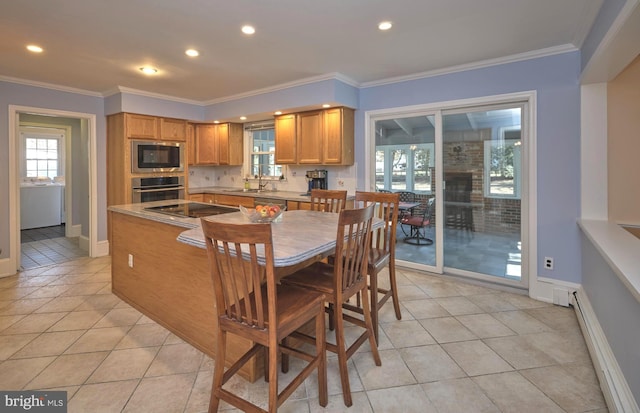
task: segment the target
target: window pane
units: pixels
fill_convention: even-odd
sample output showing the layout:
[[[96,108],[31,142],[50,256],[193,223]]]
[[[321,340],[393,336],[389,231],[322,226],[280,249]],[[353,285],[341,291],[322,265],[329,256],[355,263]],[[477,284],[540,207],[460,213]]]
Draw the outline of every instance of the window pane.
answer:
[[[385,168],[384,155],[386,153],[382,150],[376,150],[376,158],[375,181],[375,185],[377,189],[384,189],[385,187],[384,176]]]
[[[391,186],[393,190],[402,190],[407,189],[406,181],[407,167],[407,159],[406,150],[401,150],[397,149],[391,151],[392,159],[392,181]]]
[[[413,150],[414,170],[414,191],[431,191],[431,179],[429,167],[430,161],[430,155],[429,150],[420,148]]]
[[[269,129],[257,130],[251,132],[252,140],[251,146],[252,150],[251,158],[250,173],[252,176],[261,175],[267,177],[280,177],[283,173],[283,168],[279,165],[275,165],[275,159],[274,155],[275,149],[275,143],[274,128]]]
[[[496,195],[511,196],[515,195],[514,172],[515,174],[514,159],[514,155],[515,141],[511,140],[507,141],[491,141],[490,185],[490,195]]]

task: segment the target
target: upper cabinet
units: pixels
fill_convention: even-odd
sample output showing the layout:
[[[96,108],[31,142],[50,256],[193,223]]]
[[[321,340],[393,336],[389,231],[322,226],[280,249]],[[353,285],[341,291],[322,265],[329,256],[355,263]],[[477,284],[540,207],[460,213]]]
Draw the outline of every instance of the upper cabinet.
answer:
[[[124,123],[126,138],[137,139],[165,140],[178,141],[186,141],[186,128],[187,124],[186,120],[167,118],[136,114],[124,113]]]
[[[354,113],[353,109],[341,107],[279,116],[275,118],[275,151],[276,163],[281,164],[351,165],[354,163]]]
[[[243,133],[241,124],[227,123],[222,124],[195,124],[195,165],[242,165],[243,161]]]
[[[126,137],[136,139],[158,139],[158,122],[156,117],[136,114],[124,113],[124,125]]]
[[[160,124],[160,138],[163,140],[182,141],[186,141],[187,137],[187,124],[186,120],[165,118],[159,118]]]
[[[296,140],[296,114],[288,114],[284,115],[276,116],[274,121],[275,141],[275,164],[293,164],[297,163]]]

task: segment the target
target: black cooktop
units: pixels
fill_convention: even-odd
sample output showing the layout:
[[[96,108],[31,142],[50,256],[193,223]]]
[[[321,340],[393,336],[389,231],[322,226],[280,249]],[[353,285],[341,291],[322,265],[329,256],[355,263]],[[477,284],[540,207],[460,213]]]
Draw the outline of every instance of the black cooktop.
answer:
[[[165,205],[144,208],[145,210],[155,212],[176,216],[197,218],[202,217],[227,213],[236,212],[240,210],[236,208],[190,202],[189,203]]]

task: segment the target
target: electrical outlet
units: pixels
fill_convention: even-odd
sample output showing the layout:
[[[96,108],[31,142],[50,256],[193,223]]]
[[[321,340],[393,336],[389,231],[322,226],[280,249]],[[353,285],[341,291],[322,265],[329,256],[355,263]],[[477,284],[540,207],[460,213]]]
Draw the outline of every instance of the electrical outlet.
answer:
[[[545,257],[544,260],[544,268],[548,270],[553,270],[554,266],[553,257]]]
[[[132,254],[128,254],[128,266],[132,268],[133,268],[134,264],[133,260],[133,256]]]

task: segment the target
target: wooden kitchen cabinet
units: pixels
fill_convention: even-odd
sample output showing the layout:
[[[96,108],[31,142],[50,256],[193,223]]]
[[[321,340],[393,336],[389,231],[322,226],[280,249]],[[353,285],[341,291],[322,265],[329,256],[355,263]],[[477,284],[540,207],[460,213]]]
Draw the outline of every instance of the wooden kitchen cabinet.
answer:
[[[242,165],[243,161],[243,133],[241,124],[225,123],[223,124],[197,124],[195,127],[195,165]]]
[[[203,202],[204,202],[204,194],[202,193],[198,193],[200,194],[190,194],[188,197],[190,201]]]
[[[254,197],[238,196],[236,195],[216,194],[215,199],[215,204],[237,207],[240,205],[247,208],[254,208]]]
[[[124,113],[124,128],[126,137],[134,139],[158,139],[158,126],[157,117],[152,116],[136,114]]]
[[[275,143],[275,163],[280,165],[285,164],[297,164],[296,139],[296,114],[288,114],[284,115],[276,116],[274,121]]]
[[[297,114],[297,159],[299,164],[321,164],[323,160],[323,111],[311,111]]]
[[[354,165],[354,109],[340,107],[330,109],[278,116],[275,120],[275,156],[277,164],[304,164],[327,165]]]
[[[195,142],[196,156],[195,165],[205,165],[218,164],[219,158],[218,144],[216,138],[216,125],[210,124],[197,124],[195,127]]]
[[[182,141],[186,141],[187,137],[187,124],[186,120],[167,118],[159,118],[160,126],[160,140]]]
[[[332,108],[324,111],[323,124],[323,139],[324,141],[323,164],[350,165],[354,165],[354,113],[353,109],[347,108]]]

